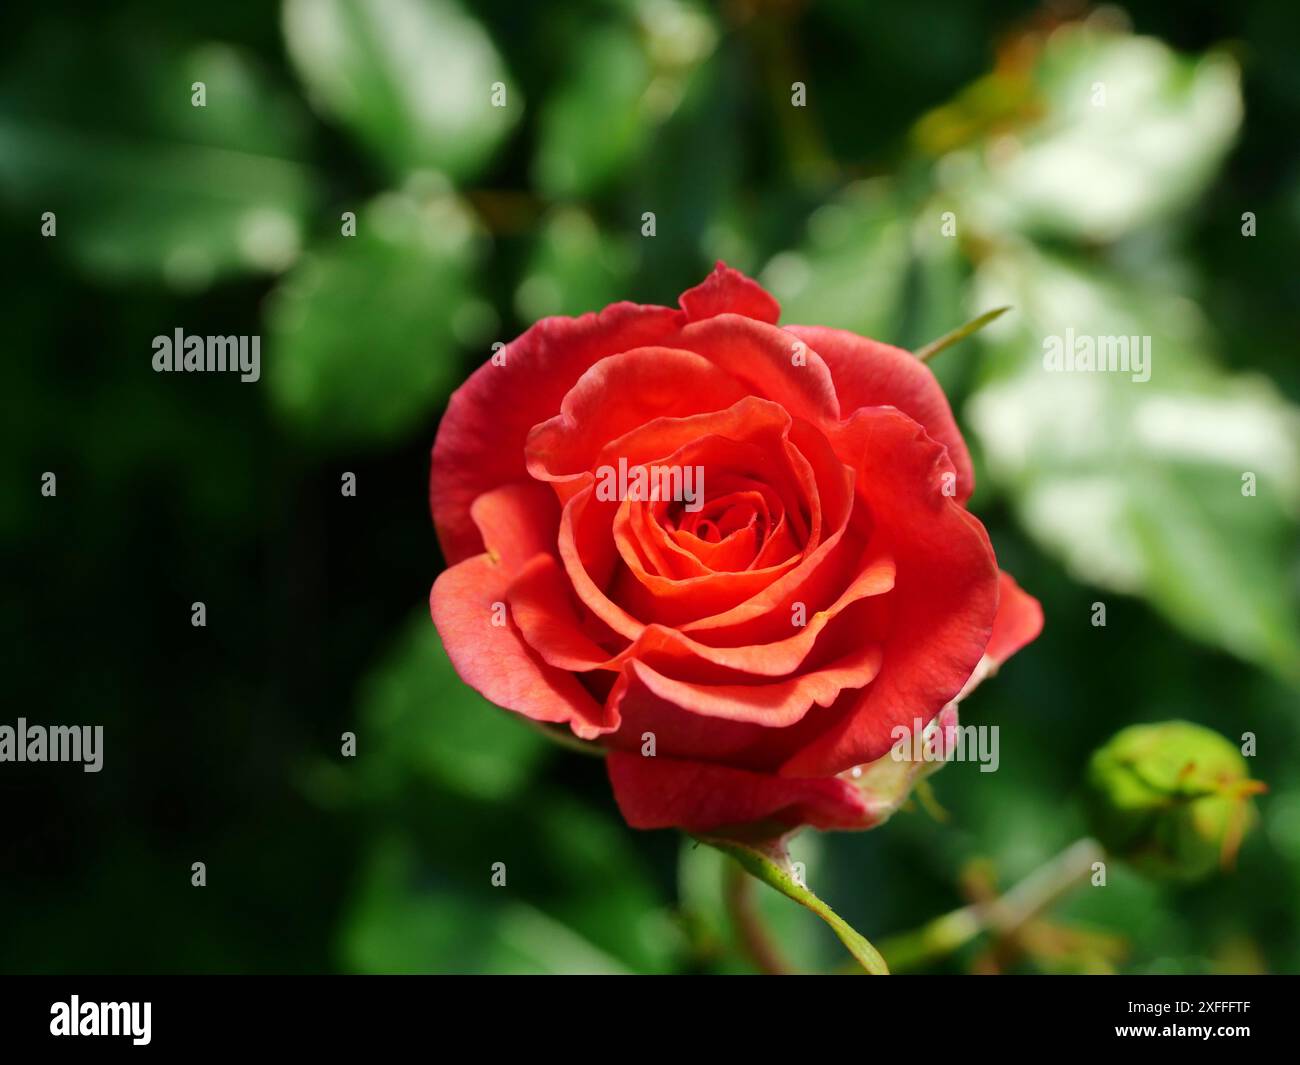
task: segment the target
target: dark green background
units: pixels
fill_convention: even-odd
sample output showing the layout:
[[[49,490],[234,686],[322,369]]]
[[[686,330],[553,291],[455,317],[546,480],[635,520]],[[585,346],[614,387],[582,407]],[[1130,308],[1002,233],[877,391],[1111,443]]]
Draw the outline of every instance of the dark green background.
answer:
[[[1109,447],[1114,426],[1099,424],[1095,455],[1054,454],[1049,417],[1025,468],[986,468],[998,428],[972,433],[981,485],[974,502],[1004,563],[1045,604],[1045,634],[963,707],[966,722],[1001,725],[1001,770],[952,765],[933,780],[946,823],[910,808],[878,832],[799,839],[811,886],[876,941],[960,904],[973,868],[1008,886],[1084,831],[1078,788],[1089,752],[1126,722],[1184,718],[1259,741],[1252,772],[1271,786],[1234,872],[1182,890],[1150,884],[1113,862],[1107,889],[1081,889],[1051,916],[1104,936],[1012,968],[1300,972],[1300,779],[1296,687],[1295,415],[1300,195],[1300,10],[1276,3],[1131,3],[1132,30],[1165,43],[1120,62],[1139,82],[1175,50],[1174,69],[1148,97],[1113,84],[1108,108],[1184,108],[1198,57],[1213,50],[1241,69],[1242,114],[1217,151],[1194,123],[1170,139],[1159,170],[1127,163],[1121,182],[1158,200],[1111,231],[1067,218],[1100,180],[1087,166],[1055,174],[1057,213],[993,222],[985,201],[938,192],[950,136],[977,154],[1069,135],[1075,121],[1049,74],[1018,77],[1052,18],[1027,3],[475,3],[469,16],[413,1],[396,5],[322,4],[346,29],[351,97],[329,87],[341,68],[309,41],[289,50],[278,4],[10,5],[0,80],[0,221],[6,251],[3,476],[5,722],[104,724],[105,769],[0,764],[0,969],[19,972],[290,971],[707,971],[745,968],[719,910],[717,856],[621,825],[599,761],[560,749],[466,691],[445,663],[424,604],[441,562],[427,511],[428,452],[447,391],[540,312],[580,313],[621,297],[670,304],[719,258],[778,282],[811,270],[815,283],[786,310],[916,347],[988,306],[978,279],[1001,254],[1035,277],[1035,255],[1070,264],[1103,308],[1098,331],[1129,313],[1166,358],[1186,321],[1199,322],[1174,390],[1218,400],[1242,388],[1242,423],[1263,433],[1259,499],[1241,501],[1238,456],[1215,419],[1183,415],[1206,452],[1193,462]],[[1144,583],[1123,595],[1036,525],[1027,499],[1088,463],[1093,482],[1126,494],[1128,545],[1078,519],[1075,537],[1144,558]],[[965,428],[982,395],[1032,370],[1042,342],[1031,301],[1018,300],[1019,322],[944,354],[937,367]],[[466,94],[480,107],[495,72],[509,79],[509,116],[411,122],[412,84],[456,64],[420,59],[428,35],[461,56],[494,44]],[[151,338],[174,330],[263,336],[262,381],[152,373]],[[831,968],[842,954],[817,921],[769,891],[763,903],[788,953],[805,967]],[[413,9],[433,19],[388,28],[414,47],[414,66],[394,62],[382,28]],[[961,243],[926,241],[946,209],[958,211]],[[1119,161],[1139,139],[1102,132],[1098,159]],[[362,219],[355,241],[338,235],[344,210]],[[207,108],[190,107],[191,81],[209,83]],[[358,758],[339,757],[343,731],[358,733]],[[208,887],[190,887],[191,862],[207,863]],[[57,498],[40,497],[42,472],[58,473]],[[794,80],[807,83],[808,108],[789,106]],[[207,603],[207,628],[190,627],[192,601]],[[1242,238],[1241,212],[1257,213],[1259,236]],[[57,238],[39,236],[45,210],[57,212]],[[969,969],[978,947],[934,967]],[[342,472],[357,474],[357,498],[340,497]],[[657,236],[639,236],[644,210],[657,212]],[[1101,27],[1097,57],[1125,34]],[[507,863],[508,887],[488,884],[496,861]],[[1105,629],[1089,624],[1096,601],[1108,605]]]

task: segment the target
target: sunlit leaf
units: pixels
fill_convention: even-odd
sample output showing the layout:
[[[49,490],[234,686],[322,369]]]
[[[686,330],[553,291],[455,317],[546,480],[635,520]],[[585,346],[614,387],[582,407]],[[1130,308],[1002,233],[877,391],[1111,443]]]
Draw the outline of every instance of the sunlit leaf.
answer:
[[[991,380],[973,399],[968,410],[994,477],[1010,490],[1029,533],[1064,558],[1078,578],[1106,588],[1146,596],[1182,630],[1295,679],[1300,665],[1295,589],[1277,577],[1291,565],[1300,480],[1300,432],[1297,414],[1265,379],[1222,375],[1205,352],[1205,330],[1193,305],[1152,282],[1093,274],[1061,260],[1020,248],[986,263],[979,274],[978,299],[1013,302],[1018,311],[980,334],[994,359]],[[1067,342],[1067,329],[1076,337],[1124,337],[1135,351],[1150,338],[1149,381],[1135,380],[1136,372],[1050,372],[1043,360],[1051,337]]]
[[[1240,78],[1235,62],[1221,53],[1189,60],[1153,38],[1123,35],[1076,24],[1064,26],[1049,36],[1027,82],[1018,83],[1014,68],[989,76],[1009,83],[1006,92],[1025,95],[1020,118],[1003,131],[943,159],[938,171],[946,190],[962,201],[961,220],[989,235],[1014,230],[1105,241],[1186,206],[1208,185],[1235,136],[1242,117]]]
[[[717,33],[710,19],[697,7],[677,0],[654,0],[630,6],[638,19],[597,23],[574,41],[572,54],[566,58],[560,84],[542,106],[533,176],[540,190],[551,197],[570,198],[599,192],[636,162],[646,149],[657,126],[671,116],[681,102],[691,72],[714,48]]]
[[[479,171],[522,114],[523,100],[507,74],[502,59],[481,25],[453,0],[285,0],[282,22],[289,53],[318,109],[340,121],[396,175],[423,168],[437,169],[459,179]]]
[[[650,62],[640,42],[630,28],[614,27],[583,37],[578,54],[568,67],[566,79],[544,104],[540,123],[539,148],[533,171],[539,188],[550,196],[576,196],[594,191],[622,169],[647,142],[648,125],[642,100],[651,80]]]

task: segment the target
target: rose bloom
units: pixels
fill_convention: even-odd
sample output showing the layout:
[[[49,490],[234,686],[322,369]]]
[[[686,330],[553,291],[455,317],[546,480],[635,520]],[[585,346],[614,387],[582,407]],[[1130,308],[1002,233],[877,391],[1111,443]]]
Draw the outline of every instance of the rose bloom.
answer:
[[[929,368],[906,351],[844,331],[816,326],[778,326],[779,306],[757,283],[720,263],[706,280],[680,297],[680,309],[617,302],[597,314],[542,319],[471,376],[450,400],[433,449],[430,508],[448,566],[430,594],[433,619],[459,676],[495,704],[604,747],[616,801],[630,826],[754,837],[782,834],[802,825],[842,829],[870,828],[893,809],[868,787],[870,763],[888,758],[898,728],[932,720],[977,681],[1039,633],[1040,606],[1000,570],[984,527],[963,505],[973,489],[972,462],[945,397]]]

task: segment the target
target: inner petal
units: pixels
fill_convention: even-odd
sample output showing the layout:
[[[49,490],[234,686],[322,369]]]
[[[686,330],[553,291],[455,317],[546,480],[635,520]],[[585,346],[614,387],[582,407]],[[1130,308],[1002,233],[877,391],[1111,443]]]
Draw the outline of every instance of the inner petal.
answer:
[[[734,571],[752,568],[769,534],[771,515],[770,496],[779,513],[784,510],[772,489],[760,485],[749,489],[725,493],[706,501],[700,509],[693,513],[675,505],[660,509],[659,520],[666,525],[669,538],[714,571]]]

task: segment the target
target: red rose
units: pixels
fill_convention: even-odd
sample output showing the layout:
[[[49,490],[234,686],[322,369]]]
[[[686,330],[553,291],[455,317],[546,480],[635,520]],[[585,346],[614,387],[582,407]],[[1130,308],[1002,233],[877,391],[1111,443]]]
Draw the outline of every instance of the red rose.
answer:
[[[888,754],[894,728],[932,719],[968,685],[1036,636],[1043,620],[1037,603],[999,570],[985,529],[963,506],[972,489],[972,463],[944,395],[928,368],[908,352],[836,329],[777,325],[779,306],[757,283],[720,264],[710,277],[680,298],[681,310],[619,302],[594,315],[541,320],[474,374],[452,397],[433,448],[430,506],[449,567],[432,586],[432,616],[459,675],[494,703],[538,721],[567,724],[578,737],[603,745],[617,802],[630,825],[699,831],[869,827],[880,815],[852,770]]]

